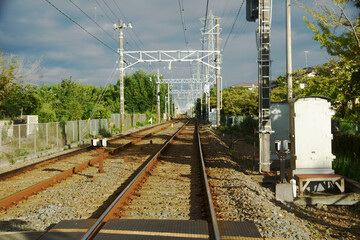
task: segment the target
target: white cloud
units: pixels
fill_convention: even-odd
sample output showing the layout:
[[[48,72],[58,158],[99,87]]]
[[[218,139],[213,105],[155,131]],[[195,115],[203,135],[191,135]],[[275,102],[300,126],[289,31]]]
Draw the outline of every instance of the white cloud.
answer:
[[[43,57],[41,73],[43,77],[40,82],[52,83],[71,76],[80,82],[101,85],[110,72],[116,59],[116,54],[100,43],[60,13],[45,1],[19,0],[13,0],[4,5],[6,10],[2,11],[0,26],[1,37],[0,42],[1,50],[11,53],[23,55],[27,58],[36,59]],[[92,18],[96,17],[97,22],[108,34],[104,32],[68,1],[56,0],[49,0],[56,6],[75,21],[116,51],[118,47],[118,31],[114,31],[112,25],[120,19],[132,23],[133,29],[124,29],[124,45],[127,50],[182,50],[186,49],[180,15],[180,9],[177,1],[167,1],[159,0],[117,1],[119,7],[126,17],[122,16],[112,1],[106,1],[117,16],[116,18],[102,2],[98,1],[103,9],[93,0],[84,1],[72,0]],[[244,20],[245,16],[245,3],[239,18],[223,54],[222,73],[224,85],[228,86],[241,82],[253,82],[257,80],[257,53],[254,33],[258,23],[248,23]],[[305,63],[304,50],[310,50],[308,65],[314,65],[325,62],[327,55],[312,38],[312,34],[306,27],[302,19],[304,11],[293,3],[293,42],[294,68],[304,67]],[[274,5],[272,33],[271,37],[273,66],[272,73],[274,78],[285,72],[285,3],[280,1],[273,1]],[[206,1],[190,1],[183,0],[186,31],[190,49],[201,49],[200,31],[203,27],[199,19],[204,17],[205,13]],[[222,39],[221,47],[227,37],[241,3],[236,0],[225,0],[223,1],[211,1],[209,10],[213,11],[216,16],[221,17]],[[159,67],[167,77],[190,77],[190,71],[187,64],[179,65],[173,64],[173,72],[168,72],[166,64],[152,64],[153,68],[142,65],[135,66],[130,72],[140,68],[153,72]]]

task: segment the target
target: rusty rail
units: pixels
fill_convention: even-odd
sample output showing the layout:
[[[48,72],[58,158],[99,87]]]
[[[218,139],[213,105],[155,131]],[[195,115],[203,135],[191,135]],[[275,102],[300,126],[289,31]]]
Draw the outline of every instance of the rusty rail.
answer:
[[[203,156],[201,144],[201,140],[200,138],[198,121],[196,122],[196,126],[195,128],[198,146],[199,157],[201,162],[202,177],[204,186],[206,191],[207,205],[208,205],[210,222],[212,227],[212,231],[213,235],[216,240],[220,240],[220,235],[219,228],[217,222],[216,216],[211,194],[206,171],[205,162]]]
[[[62,160],[90,150],[92,149],[92,146],[88,146],[80,149],[75,150],[71,152],[62,154],[36,163],[31,164],[21,168],[16,169],[6,172],[0,174],[0,182],[12,177],[32,170],[38,168],[51,164],[60,160]],[[124,135],[115,137],[115,138],[109,140],[108,143],[110,143],[120,138],[131,136],[135,136],[133,135],[153,128],[159,126],[159,125],[154,125],[150,127],[142,129],[138,131]],[[171,123],[168,122],[166,122],[161,124],[160,125],[166,125]]]
[[[65,179],[83,170],[89,166],[92,166],[99,161],[99,156],[94,158],[68,170],[51,178],[45,180],[41,182],[23,190],[4,198],[0,200],[0,210],[5,209],[15,204],[24,199],[28,198],[28,197],[46,189],[47,188],[55,184],[60,182]],[[146,135],[138,138],[128,143],[111,150],[103,154],[103,158],[105,159],[114,154],[142,140],[159,132],[164,130],[170,126],[169,122],[166,126],[160,129]]]
[[[173,142],[175,137],[186,127],[190,120],[188,120],[170,139],[166,142],[158,152],[153,155],[153,156],[141,170],[118,196],[112,203],[99,218],[96,222],[85,234],[82,238],[82,240],[92,239],[96,235],[99,230],[108,220],[113,219],[117,217],[116,215],[118,211],[126,202],[129,197],[136,189],[142,182],[142,181],[146,176],[151,169],[156,163],[158,158],[161,154],[169,145],[169,144]]]

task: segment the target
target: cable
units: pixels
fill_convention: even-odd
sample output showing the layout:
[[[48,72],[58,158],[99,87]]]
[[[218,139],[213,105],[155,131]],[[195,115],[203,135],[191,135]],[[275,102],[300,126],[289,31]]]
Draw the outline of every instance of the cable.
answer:
[[[136,42],[139,42],[145,48],[146,48],[143,43],[139,38],[136,33],[134,29],[130,29],[130,33],[129,35],[132,40],[135,44],[138,49],[141,49],[140,45]],[[104,9],[102,8],[97,0],[95,0],[95,1],[99,7],[100,7],[103,12],[107,17],[111,24],[112,23],[113,23],[112,19],[106,14]],[[130,22],[123,13],[120,9],[118,5],[115,1],[113,1],[118,9],[120,13],[124,18],[125,21]],[[114,12],[107,3],[103,0],[103,1],[106,6],[110,11],[115,18],[118,18]],[[153,69],[154,68],[150,65],[150,67]],[[149,66],[149,65],[144,65],[147,67]],[[135,36],[134,38],[132,35],[132,34]],[[132,45],[127,42],[127,44]]]
[[[58,11],[66,17],[71,21],[80,27],[80,28],[91,36],[98,41],[103,45],[109,49],[117,54],[119,54],[118,52],[105,43],[97,37],[91,33],[70,17],[58,8],[48,0],[44,0],[47,2]]]
[[[184,9],[183,5],[182,0],[178,0],[179,6],[180,14],[182,25],[184,37],[185,45],[187,50],[189,50],[188,41],[186,31],[185,22]],[[192,69],[191,64],[189,61],[190,74],[191,78],[193,75],[193,73]]]
[[[85,15],[95,24],[100,28],[101,28],[104,33],[106,34],[116,42],[118,41],[107,32],[96,22],[85,12],[77,5],[71,0],[68,0],[77,8]]]
[[[204,31],[205,33],[207,22],[207,18],[208,12],[209,0],[207,0],[206,8],[205,17],[204,27]]]
[[[182,0],[178,0],[180,13],[181,19],[183,30],[184,37],[185,43],[187,50],[189,50],[188,47],[188,42],[186,32],[185,22],[184,15],[184,8],[182,2]]]
[[[108,19],[111,24],[115,23],[113,22],[115,21],[112,21],[108,15],[107,13],[106,15],[106,13],[102,7],[98,2],[99,1],[95,0],[96,4],[99,6],[101,10],[105,15]]]
[[[235,19],[233,23],[230,31],[224,45],[223,50],[223,52],[227,44],[231,34],[233,30],[239,16],[242,8],[245,1],[246,0],[243,0],[240,6]]]
[[[118,18],[116,15],[108,5],[105,0],[103,0],[104,3],[113,15],[115,18],[115,19]]]
[[[103,90],[93,108],[92,113],[91,113],[89,118],[93,118],[92,117],[94,114],[96,110],[97,106],[102,100],[105,94],[110,83],[110,79],[112,79],[115,72],[116,66],[117,66],[119,59],[118,60],[118,61],[116,61],[114,66],[106,82],[106,86]]]

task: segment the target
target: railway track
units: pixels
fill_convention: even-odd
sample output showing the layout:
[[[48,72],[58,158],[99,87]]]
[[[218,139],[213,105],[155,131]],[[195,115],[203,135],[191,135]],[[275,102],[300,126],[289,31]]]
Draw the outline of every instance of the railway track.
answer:
[[[101,227],[110,220],[115,219],[150,219],[183,220],[204,220],[208,221],[209,230],[209,235],[204,234],[204,238],[220,239],[220,235],[210,192],[208,184],[197,125],[193,123],[188,123],[188,125],[183,127],[177,132],[163,146],[146,164],[98,219],[96,223],[86,232],[82,239],[93,239],[98,233],[102,233]]]
[[[0,175],[0,209],[4,209],[16,204],[16,203],[33,195],[77,173],[90,166],[94,166],[98,162],[99,158],[97,151],[91,147],[86,147],[88,148],[82,149],[37,163],[23,168],[14,170]],[[115,153],[154,135],[168,128],[174,123],[172,122],[145,129],[117,138],[110,140],[104,154],[105,157],[109,157],[110,155]]]
[[[134,137],[126,144],[123,140],[114,141],[110,144],[112,149],[123,149],[115,151],[104,163],[105,174],[99,174],[96,166],[91,166],[58,183],[41,190],[36,194],[19,201],[15,207],[8,207],[0,211],[0,231],[36,230],[37,239],[168,239],[174,236],[178,239],[220,239],[235,239],[239,227],[253,230],[249,236],[260,236],[254,224],[221,221],[217,222],[216,213],[212,201],[203,159],[198,129],[192,121],[186,127],[182,121],[167,129],[160,128],[158,134],[149,133]],[[129,147],[122,147],[129,143]]]

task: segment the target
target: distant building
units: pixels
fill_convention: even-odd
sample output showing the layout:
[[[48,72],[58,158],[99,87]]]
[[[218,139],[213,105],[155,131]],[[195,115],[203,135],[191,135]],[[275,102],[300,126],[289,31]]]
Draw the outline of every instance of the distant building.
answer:
[[[244,83],[240,83],[232,86],[230,87],[241,87],[248,88],[250,90],[254,90],[258,88],[258,83],[248,83],[242,82]]]

